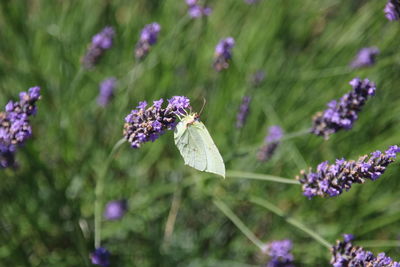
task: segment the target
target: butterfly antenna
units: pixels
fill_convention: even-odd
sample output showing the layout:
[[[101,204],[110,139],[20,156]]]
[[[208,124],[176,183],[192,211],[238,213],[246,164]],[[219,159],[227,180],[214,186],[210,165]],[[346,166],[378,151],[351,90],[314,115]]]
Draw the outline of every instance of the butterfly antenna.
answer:
[[[201,115],[204,109],[206,102],[206,100],[203,96],[203,105],[198,115],[199,117]]]

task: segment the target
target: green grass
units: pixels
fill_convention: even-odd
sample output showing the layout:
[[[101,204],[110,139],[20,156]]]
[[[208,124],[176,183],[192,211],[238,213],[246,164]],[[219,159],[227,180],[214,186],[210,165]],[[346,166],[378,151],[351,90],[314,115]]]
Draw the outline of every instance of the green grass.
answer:
[[[219,148],[229,170],[292,178],[303,168],[340,157],[356,159],[360,155],[399,143],[400,100],[400,56],[398,46],[400,42],[400,23],[388,22],[383,13],[384,1],[363,1],[316,0],[289,1],[263,0],[251,7],[240,0],[209,1],[215,12],[207,19],[189,20],[183,0],[103,1],[96,0],[70,1],[31,0],[27,1],[0,1],[0,105],[4,106],[9,99],[16,99],[19,92],[35,85],[42,86],[42,98],[38,104],[38,114],[31,120],[34,136],[17,154],[19,170],[2,170],[0,189],[0,266],[90,266],[88,255],[93,250],[94,234],[94,206],[96,181],[113,146],[122,136],[123,119],[139,101],[182,95],[189,96],[195,111],[200,110],[205,97],[207,103],[201,117]],[[397,242],[383,242],[398,239],[400,217],[398,163],[393,164],[378,181],[355,186],[338,198],[309,200],[302,195],[300,186],[256,180],[232,178],[223,179],[185,167],[173,140],[173,134],[169,132],[156,141],[133,151],[126,142],[115,156],[107,173],[103,201],[125,198],[129,201],[129,212],[121,221],[102,223],[102,244],[110,250],[112,266],[249,266],[265,264],[267,258],[212,204],[215,197],[225,202],[261,241],[267,242],[277,239],[292,238],[297,266],[327,266],[330,258],[329,251],[304,233],[264,208],[249,202],[252,197],[264,198],[332,243],[343,233],[353,233],[374,252],[384,251],[398,261],[399,246]],[[377,95],[367,103],[353,129],[335,134],[327,141],[312,135],[301,136],[284,141],[271,161],[261,165],[256,160],[256,153],[270,125],[280,124],[288,134],[310,128],[313,114],[324,109],[327,102],[350,91],[349,81],[356,76],[377,82]],[[81,71],[80,61],[92,36],[107,25],[114,26],[117,33],[114,46],[93,71]],[[134,63],[133,50],[141,28],[152,21],[160,22],[162,28],[158,43],[142,63]],[[234,128],[237,109],[242,97],[250,89],[249,79],[254,72],[261,69],[268,74],[262,86],[254,90],[250,116],[246,125],[240,133]],[[232,64],[228,70],[217,74],[212,68],[214,47],[220,39],[233,36],[236,41]],[[359,70],[349,70],[348,65],[360,47],[377,46],[381,51],[375,66]],[[115,98],[105,110],[96,105],[99,81],[114,75],[120,82]],[[164,235],[173,199],[178,207],[172,233]]]

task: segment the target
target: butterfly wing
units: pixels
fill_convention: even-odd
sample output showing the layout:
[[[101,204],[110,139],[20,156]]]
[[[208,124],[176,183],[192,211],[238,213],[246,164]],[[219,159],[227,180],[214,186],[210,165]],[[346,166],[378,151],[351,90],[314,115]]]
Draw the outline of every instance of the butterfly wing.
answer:
[[[174,134],[175,143],[182,156],[184,160],[185,164],[190,166],[201,171],[205,171],[207,166],[206,152],[202,143],[198,141],[201,137],[194,131],[190,131],[193,125],[189,125],[183,121],[182,121],[177,124]]]
[[[206,156],[206,167],[204,171],[214,173],[220,175],[225,178],[225,167],[223,159],[219,151],[211,137],[207,129],[202,122],[196,121],[188,127],[189,135],[194,136],[195,142],[199,145],[197,146],[202,146],[205,152]]]

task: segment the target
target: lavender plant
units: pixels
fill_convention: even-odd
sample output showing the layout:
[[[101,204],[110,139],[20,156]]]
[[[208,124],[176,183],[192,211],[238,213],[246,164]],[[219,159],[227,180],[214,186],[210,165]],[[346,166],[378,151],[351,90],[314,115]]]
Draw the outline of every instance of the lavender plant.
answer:
[[[110,78],[108,78],[102,81],[99,87],[99,94],[97,100],[97,102],[99,106],[104,107],[110,102],[114,95],[114,91],[116,86],[117,81],[116,78],[112,77]]]
[[[99,33],[94,36],[93,36],[91,44],[90,44],[86,53],[82,60],[82,62],[83,66],[87,69],[93,68],[99,61],[104,54],[106,50],[108,50],[112,47],[113,43],[113,39],[115,35],[115,32],[113,28],[109,26],[107,26]]]
[[[356,78],[349,82],[353,89],[342,97],[339,101],[333,100],[327,104],[328,108],[323,112],[318,112],[313,118],[313,125],[311,131],[314,135],[322,136],[326,139],[328,139],[330,135],[343,129],[347,130],[351,129],[354,123],[358,118],[358,114],[366,102],[370,97],[375,95],[375,91],[376,89],[375,84],[366,79],[363,80]]]
[[[290,240],[276,240],[278,241],[273,241],[265,245],[263,249],[263,252],[269,255],[271,259],[270,260],[266,266],[267,267],[294,267],[293,263],[294,259],[293,255],[291,252],[293,245],[292,241]]]
[[[350,63],[351,68],[355,69],[364,67],[368,67],[374,65],[376,56],[379,54],[379,49],[376,47],[365,47],[367,48],[362,48],[357,54],[354,60]]]
[[[149,52],[151,47],[157,43],[158,36],[161,29],[160,25],[158,23],[154,22],[153,23],[145,25],[140,34],[140,38],[136,45],[135,52],[135,57],[140,60],[145,58]]]
[[[24,144],[25,141],[30,138],[32,134],[32,130],[29,119],[30,116],[35,115],[37,110],[36,103],[40,98],[40,87],[32,87],[26,92],[21,92],[19,95],[19,101],[17,102],[9,101],[5,107],[5,111],[0,113],[0,168],[5,168],[14,166],[15,162],[15,153],[18,147]]]
[[[123,200],[116,200],[108,202],[105,208],[104,215],[104,217],[108,220],[116,220],[120,219],[124,216],[127,211],[128,208],[126,199],[121,199]]]
[[[215,70],[219,72],[229,67],[229,63],[232,57],[232,50],[235,44],[235,40],[231,37],[227,37],[229,38],[223,39],[217,44],[217,45],[215,49],[215,58],[214,63],[213,65]]]
[[[400,263],[393,260],[385,255],[385,253],[380,253],[375,257],[372,252],[368,251],[361,247],[353,245],[352,241],[355,237],[352,235],[346,234],[342,236],[344,237],[344,241],[337,240],[335,245],[331,248],[331,252],[332,256],[331,261],[332,266],[336,267],[357,266],[385,267],[400,267]]]
[[[384,11],[386,18],[390,21],[396,21],[400,19],[400,1],[398,0],[388,0],[388,1],[384,9]]]
[[[267,161],[272,157],[276,150],[279,145],[280,141],[283,136],[283,131],[281,127],[277,125],[273,126],[271,126],[268,130],[268,134],[265,139],[264,144],[260,149],[257,154],[257,157],[259,161],[263,162]]]
[[[186,0],[186,4],[188,5],[188,13],[190,17],[195,18],[199,18],[204,16],[208,16],[211,14],[212,10],[210,7],[206,6],[204,6],[204,7],[199,4],[199,0]]]
[[[109,251],[106,248],[102,247],[98,247],[100,248],[96,248],[90,255],[90,257],[92,264],[101,266],[106,267],[110,265],[110,263],[109,259],[110,255]]]
[[[251,101],[251,97],[249,96],[245,96],[242,98],[242,102],[239,109],[238,114],[237,112],[236,128],[243,128],[248,116],[250,108],[249,108]]]
[[[318,165],[316,172],[312,172],[311,167],[308,172],[303,170],[300,174],[301,175],[296,177],[302,185],[304,195],[309,198],[316,196],[327,197],[339,196],[344,190],[346,191],[350,190],[351,186],[356,183],[362,184],[367,180],[375,181],[377,179],[384,173],[388,165],[394,161],[396,157],[396,154],[400,152],[400,148],[396,145],[391,147],[383,153],[379,151],[372,152],[369,156],[367,155],[362,156],[356,161],[353,160],[347,161],[343,159],[337,159],[335,164],[329,165],[327,161],[323,162]]]

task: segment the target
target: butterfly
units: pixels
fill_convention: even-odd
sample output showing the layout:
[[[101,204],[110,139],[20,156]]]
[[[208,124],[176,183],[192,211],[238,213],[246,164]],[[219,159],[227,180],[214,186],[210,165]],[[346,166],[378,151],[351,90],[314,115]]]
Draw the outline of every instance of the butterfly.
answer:
[[[190,166],[198,170],[213,173],[221,176],[225,178],[225,167],[223,159],[218,149],[214,143],[207,129],[203,123],[199,121],[199,116],[195,112],[182,117],[181,121],[177,125],[174,132],[174,141],[184,160],[185,164]]]

